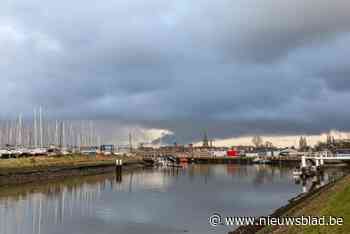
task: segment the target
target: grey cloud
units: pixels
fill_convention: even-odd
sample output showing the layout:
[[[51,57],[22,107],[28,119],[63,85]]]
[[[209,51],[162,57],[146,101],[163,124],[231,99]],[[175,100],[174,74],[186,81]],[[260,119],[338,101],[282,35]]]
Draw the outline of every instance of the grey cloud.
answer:
[[[350,68],[342,68],[340,67],[335,70],[331,70],[323,71],[321,74],[321,75],[326,81],[328,86],[333,89],[337,91],[349,91],[350,87]]]
[[[122,122],[128,125],[141,125],[148,128],[164,128],[175,132],[178,142],[188,142],[194,139],[200,139],[203,129],[208,129],[213,137],[225,137],[254,134],[288,134],[317,133],[334,128],[350,130],[347,123],[350,113],[343,108],[349,100],[349,63],[347,58],[350,24],[350,2],[337,0],[331,2],[324,0],[290,1],[231,1],[227,0],[211,1],[169,1],[151,0],[146,3],[140,0],[123,1],[108,1],[98,4],[76,1],[43,2],[38,0],[16,1],[0,3],[0,62],[2,89],[0,96],[3,118],[15,115],[19,112],[30,113],[35,106],[44,105],[54,118],[88,118]]]

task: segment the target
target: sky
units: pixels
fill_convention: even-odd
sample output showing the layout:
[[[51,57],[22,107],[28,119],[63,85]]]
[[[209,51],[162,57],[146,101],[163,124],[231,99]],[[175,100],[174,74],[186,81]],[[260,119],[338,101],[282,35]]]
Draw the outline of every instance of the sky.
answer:
[[[162,132],[173,133],[177,142],[186,143],[201,140],[204,129],[215,139],[234,139],[259,135],[276,138],[303,135],[316,136],[334,129],[344,132],[349,132],[350,111],[347,107],[350,99],[350,63],[348,57],[350,50],[350,2],[345,0],[284,0],[209,0],[147,0],[128,0],[83,1],[2,0],[0,4],[0,79],[1,83],[0,102],[2,119],[13,118],[21,112],[29,117],[35,107],[42,105],[52,118],[69,119],[91,119],[105,121],[111,131],[116,132],[119,126],[149,130],[151,137]]]

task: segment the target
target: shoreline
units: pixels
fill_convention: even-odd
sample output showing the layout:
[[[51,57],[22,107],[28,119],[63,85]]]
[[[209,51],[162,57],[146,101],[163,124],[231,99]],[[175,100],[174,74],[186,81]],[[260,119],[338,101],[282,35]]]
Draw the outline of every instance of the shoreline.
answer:
[[[115,170],[115,159],[122,159],[122,158],[113,156],[98,156],[94,157],[82,155],[68,155],[64,156],[38,157],[33,157],[14,159],[4,159],[0,160],[0,188],[9,185],[17,185],[42,181],[63,179],[72,176],[89,175],[93,175],[111,172]],[[252,164],[252,158],[242,158],[195,158],[194,162],[200,164]],[[136,157],[134,158],[124,158],[123,166],[123,170],[128,170],[134,168],[140,168],[148,166],[147,162],[143,161],[142,158]],[[287,160],[283,161],[277,160],[269,164],[274,165],[293,165],[297,162],[294,160]]]
[[[15,166],[7,168],[0,168],[0,188],[12,185],[17,185],[38,182],[57,180],[63,179],[74,176],[80,176],[95,175],[112,172],[115,170],[115,160],[121,158],[112,158],[100,160],[98,159],[93,159],[83,156],[78,156],[77,159],[73,159],[67,160],[63,163],[49,163],[45,162],[37,165],[17,167]],[[142,168],[148,166],[140,159],[127,159],[123,164],[123,170],[131,170],[137,168]],[[87,159],[84,161],[80,161],[81,158]]]
[[[0,188],[7,185],[16,185],[35,182],[39,181],[63,179],[71,176],[86,175],[93,175],[111,172],[115,170],[115,159],[122,159],[121,157],[109,156],[98,156],[94,157],[82,155],[68,155],[66,156],[34,157],[15,159],[6,159],[0,160]],[[193,162],[200,164],[254,164],[251,158],[246,158],[238,157],[236,158],[194,158]],[[123,170],[135,168],[147,167],[149,165],[139,157],[135,157],[133,158],[123,158]],[[276,158],[267,164],[272,165],[278,165],[293,166],[299,162],[295,159],[283,160]]]
[[[328,183],[323,186],[316,189],[303,194],[302,193],[288,200],[288,203],[278,208],[271,214],[264,217],[276,217],[291,216],[290,214],[296,207],[305,205],[305,203],[314,201],[318,197],[327,192],[340,183],[344,180],[350,178],[350,173],[346,173],[346,174]],[[231,234],[245,234],[262,233],[266,234],[268,233],[272,233],[280,227],[280,226],[271,227],[267,226],[239,226],[238,228],[228,233]],[[269,228],[272,230],[267,230]]]
[[[255,164],[252,157],[190,157],[189,160],[199,164]],[[291,165],[295,166],[300,164],[300,159],[298,158],[289,158],[271,157],[269,162],[264,164],[275,165]],[[176,159],[180,162],[180,158]]]

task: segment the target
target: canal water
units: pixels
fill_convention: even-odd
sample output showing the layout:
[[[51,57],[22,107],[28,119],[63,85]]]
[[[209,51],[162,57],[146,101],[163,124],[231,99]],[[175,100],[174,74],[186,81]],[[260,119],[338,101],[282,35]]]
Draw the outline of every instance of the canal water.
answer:
[[[210,227],[208,217],[215,213],[220,213],[224,216],[256,216],[267,215],[286,203],[291,198],[309,189],[316,184],[309,181],[305,184],[294,180],[292,174],[293,168],[287,167],[263,165],[245,165],[229,164],[227,165],[189,165],[182,169],[174,168],[139,169],[132,172],[124,172],[121,178],[112,173],[102,175],[71,178],[64,181],[6,187],[0,188],[0,234],[139,234],[156,234],[185,233],[194,234],[217,233],[227,233],[235,228],[226,226]],[[340,169],[325,171],[324,183],[339,175]]]

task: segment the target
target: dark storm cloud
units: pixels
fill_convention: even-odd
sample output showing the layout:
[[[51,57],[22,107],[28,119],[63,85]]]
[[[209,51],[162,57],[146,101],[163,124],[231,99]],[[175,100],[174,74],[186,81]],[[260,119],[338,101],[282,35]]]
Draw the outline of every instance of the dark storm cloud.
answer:
[[[346,92],[350,90],[350,67],[340,67],[334,70],[327,70],[320,72],[320,76],[324,77],[325,81],[326,81],[328,86],[336,91],[346,91]]]
[[[0,96],[3,117],[13,116],[19,112],[30,113],[35,106],[42,105],[55,117],[112,120],[117,120],[129,125],[141,125],[151,128],[165,128],[174,132],[179,142],[186,142],[200,138],[203,130],[208,129],[213,137],[226,137],[251,134],[286,134],[317,133],[334,128],[349,130],[348,122],[350,112],[344,108],[350,97],[349,68],[350,16],[350,2],[340,0],[329,1],[323,0],[289,1],[266,0],[238,1],[223,0],[215,1],[167,1],[153,0],[145,2],[140,0],[122,1],[67,1],[45,2],[37,0],[3,1],[0,6],[0,65],[2,86]]]
[[[245,27],[239,37],[238,50],[241,56],[250,59],[254,59],[258,61],[269,61],[284,56],[294,49],[299,47],[308,46],[311,44],[328,43],[341,34],[346,33],[350,30],[350,18],[348,14],[350,7],[350,3],[342,0],[338,0],[330,2],[326,0],[288,1],[283,1],[270,0],[266,1],[255,1],[256,14],[250,17],[254,23],[249,22],[241,26]]]

